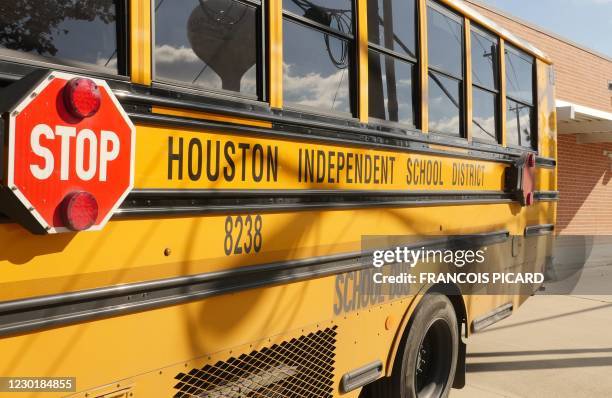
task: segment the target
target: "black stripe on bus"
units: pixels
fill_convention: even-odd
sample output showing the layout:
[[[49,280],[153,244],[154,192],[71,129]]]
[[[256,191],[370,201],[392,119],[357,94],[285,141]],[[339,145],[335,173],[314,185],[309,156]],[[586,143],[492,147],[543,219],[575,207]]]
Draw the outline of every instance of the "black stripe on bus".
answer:
[[[559,192],[557,191],[536,191],[535,190],[534,195],[535,200],[544,202],[545,201],[558,201],[559,199]]]
[[[552,158],[542,157],[538,156],[537,158],[536,156],[536,166],[543,168],[550,168],[554,169],[556,166],[557,162],[556,160]]]
[[[358,209],[386,207],[417,207],[459,205],[510,203],[515,201],[513,194],[501,192],[434,192],[418,191],[413,193],[401,192],[387,192],[357,191],[353,193],[329,191],[298,192],[292,191],[287,197],[282,190],[270,193],[270,196],[262,196],[266,191],[245,190],[241,192],[232,191],[230,195],[223,192],[216,192],[213,196],[183,194],[179,191],[170,191],[167,196],[163,191],[137,191],[131,194],[115,214],[116,217],[131,217],[190,215],[243,212],[302,211],[322,209]]]
[[[372,190],[358,189],[354,190],[348,189],[136,189],[130,192],[129,198],[150,198],[154,197],[177,198],[208,198],[212,197],[233,198],[265,197],[269,199],[277,197],[326,197],[330,198],[355,197],[436,197],[464,197],[473,196],[482,197],[499,196],[508,197],[509,194],[501,191],[485,190],[451,190],[447,191],[437,190]]]
[[[526,227],[524,233],[525,237],[544,235],[552,234],[554,231],[554,224],[541,224],[539,225],[531,225]]]
[[[346,253],[303,259],[248,266],[237,269],[114,286],[69,293],[37,297],[0,303],[0,336],[29,332],[36,330],[121,315],[200,300],[212,296],[289,283],[365,269],[371,266],[367,251]],[[468,245],[472,248],[502,243],[508,240],[509,232],[504,230],[481,234],[431,239],[405,245],[409,248],[420,248],[447,247],[451,245]]]
[[[342,209],[359,209],[389,207],[422,207],[511,203],[516,201],[514,194],[498,191],[414,191],[322,190],[179,190],[149,189],[132,191],[114,215],[114,217],[183,216],[209,214],[244,212],[304,211],[311,210]],[[537,192],[535,196],[538,201],[558,201],[558,193],[554,191],[548,192]],[[0,224],[11,222],[11,218],[0,213]]]

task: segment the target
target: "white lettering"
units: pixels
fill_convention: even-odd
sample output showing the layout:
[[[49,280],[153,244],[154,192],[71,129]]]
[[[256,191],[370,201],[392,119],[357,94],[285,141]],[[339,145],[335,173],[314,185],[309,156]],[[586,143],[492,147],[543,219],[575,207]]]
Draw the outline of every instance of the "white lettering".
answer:
[[[40,144],[42,137],[53,141],[56,137],[60,137],[60,151],[59,156],[60,180],[65,181],[69,180],[71,176],[71,167],[73,167],[78,178],[83,181],[92,180],[98,172],[99,181],[107,181],[108,164],[119,157],[120,151],[120,140],[116,133],[105,130],[101,130],[100,139],[91,129],[84,129],[78,132],[75,127],[57,125],[54,130],[46,124],[39,124],[33,128],[30,137],[31,152],[44,160],[44,164],[30,164],[30,171],[36,179],[46,180],[53,174],[55,167],[55,160],[53,150]],[[76,136],[74,165],[71,161],[70,156],[72,141]]]
[[[97,138],[93,131],[85,129],[78,133],[76,141],[76,173],[79,178],[84,181],[89,181],[95,176],[97,167]],[[85,150],[85,141],[88,141],[89,149],[88,165],[89,165],[88,169],[85,169],[85,158],[84,154]]]
[[[61,137],[61,152],[60,157],[61,161],[60,170],[60,180],[65,181],[69,179],[69,172],[70,150],[70,138],[75,137],[76,135],[76,127],[60,126],[56,126],[55,134]]]
[[[100,181],[106,181],[107,177],[107,166],[109,162],[115,160],[119,154],[120,150],[120,143],[117,134],[111,131],[102,130],[101,134],[100,149]],[[109,141],[112,145],[109,151],[108,145]]]
[[[54,161],[53,152],[40,144],[41,135],[50,140],[54,139],[54,135],[52,130],[48,125],[40,124],[35,126],[31,133],[30,142],[31,148],[33,153],[45,159],[43,168],[38,165],[30,165],[30,170],[34,177],[40,180],[44,180],[50,177],[54,169]]]

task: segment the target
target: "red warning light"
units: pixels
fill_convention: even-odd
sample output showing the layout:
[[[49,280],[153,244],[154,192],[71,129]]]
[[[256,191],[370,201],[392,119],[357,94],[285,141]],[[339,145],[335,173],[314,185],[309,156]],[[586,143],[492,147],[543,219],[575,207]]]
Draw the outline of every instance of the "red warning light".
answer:
[[[82,192],[73,192],[67,195],[64,201],[63,213],[62,215],[66,227],[74,231],[81,231],[89,229],[95,222],[98,216],[98,204],[94,196],[90,193],[80,191]]]
[[[99,110],[101,103],[101,97],[99,89],[95,82],[87,78],[72,78],[66,85],[64,89],[64,102],[67,109],[72,115],[80,119],[86,118],[94,115]]]

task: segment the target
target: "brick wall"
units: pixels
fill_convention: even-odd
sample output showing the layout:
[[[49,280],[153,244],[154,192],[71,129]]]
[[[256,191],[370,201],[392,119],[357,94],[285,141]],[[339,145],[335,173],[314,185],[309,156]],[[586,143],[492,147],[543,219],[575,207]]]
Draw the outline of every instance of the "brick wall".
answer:
[[[594,144],[576,144],[576,135],[559,135],[558,140],[558,187],[561,197],[558,207],[557,232],[566,235],[612,235],[612,162],[607,156],[603,155],[603,150],[612,151],[612,143]],[[556,97],[559,99],[612,113],[612,92],[608,90],[607,81],[612,79],[612,60],[559,38],[529,24],[514,20],[495,11],[483,7],[475,0],[464,0],[472,7],[516,35],[530,42],[548,55],[554,61],[556,76]]]
[[[585,235],[612,235],[612,180],[612,161],[602,153],[605,150],[612,152],[612,143],[599,144],[576,144],[576,135],[560,135],[558,141],[558,184],[561,198],[558,205],[557,230],[560,234]]]

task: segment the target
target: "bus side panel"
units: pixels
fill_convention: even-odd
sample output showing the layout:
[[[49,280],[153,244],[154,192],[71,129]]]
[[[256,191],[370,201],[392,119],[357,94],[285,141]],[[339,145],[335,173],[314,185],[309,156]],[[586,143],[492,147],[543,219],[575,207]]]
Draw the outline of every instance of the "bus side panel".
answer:
[[[4,376],[75,376],[80,397],[90,390],[112,391],[131,386],[137,397],[173,396],[177,391],[174,386],[180,381],[174,378],[180,373],[186,373],[235,358],[321,331],[329,331],[334,328],[336,335],[335,354],[328,363],[334,367],[333,384],[336,396],[342,375],[362,365],[385,358],[396,334],[399,321],[410,301],[410,296],[392,302],[385,300],[361,308],[353,306],[353,300],[363,300],[350,288],[350,297],[338,297],[339,279],[349,278],[348,274],[213,297],[201,301],[84,323],[0,339],[0,373]],[[322,352],[322,344],[310,341],[306,344],[315,356]],[[357,309],[334,317],[334,308],[339,305]],[[322,364],[311,363],[314,371]],[[48,397],[65,395],[48,393]],[[272,364],[266,358],[261,363]],[[280,371],[290,371],[278,366]],[[300,355],[308,354],[297,350]]]

